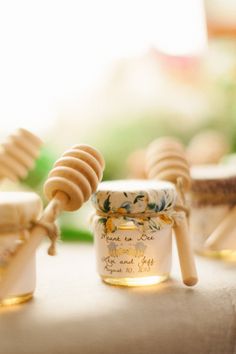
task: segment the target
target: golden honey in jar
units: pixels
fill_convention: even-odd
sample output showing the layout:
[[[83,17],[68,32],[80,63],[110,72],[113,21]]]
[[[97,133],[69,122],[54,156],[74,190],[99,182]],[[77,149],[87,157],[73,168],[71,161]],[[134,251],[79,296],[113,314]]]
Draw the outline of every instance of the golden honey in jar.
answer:
[[[93,218],[93,227],[98,271],[103,281],[111,285],[132,286],[141,286],[157,284],[165,280],[169,277],[171,267],[172,251],[172,232],[173,220],[172,216],[176,198],[176,193],[175,186],[171,183],[158,181],[136,180],[120,180],[103,182],[102,181],[92,199],[96,212]]]
[[[37,220],[41,212],[42,208],[41,200],[37,194],[28,192],[0,192],[0,285],[6,269],[19,248],[26,242],[30,236],[29,229],[33,222]],[[7,295],[0,303],[0,305],[10,305],[22,303],[32,298],[35,289],[36,281],[36,269],[35,254],[33,254],[27,262],[27,266],[23,273],[12,286],[9,293]]]

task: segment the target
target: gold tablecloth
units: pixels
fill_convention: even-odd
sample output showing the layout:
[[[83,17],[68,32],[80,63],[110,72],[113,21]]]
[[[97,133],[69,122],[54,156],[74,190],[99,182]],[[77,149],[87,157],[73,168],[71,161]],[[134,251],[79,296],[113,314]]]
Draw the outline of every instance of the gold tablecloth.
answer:
[[[194,288],[187,288],[181,282],[178,262],[176,256],[173,265],[173,278],[161,285],[142,288],[123,288],[113,287],[103,284],[97,276],[95,268],[94,251],[92,245],[72,244],[64,244],[59,247],[57,258],[47,257],[44,244],[39,252],[38,257],[38,275],[37,290],[33,301],[20,306],[0,309],[0,354],[55,354],[112,354],[116,353],[139,354],[164,353],[173,354],[236,353],[236,265],[223,263],[219,261],[197,257],[197,263],[200,280],[199,284]]]

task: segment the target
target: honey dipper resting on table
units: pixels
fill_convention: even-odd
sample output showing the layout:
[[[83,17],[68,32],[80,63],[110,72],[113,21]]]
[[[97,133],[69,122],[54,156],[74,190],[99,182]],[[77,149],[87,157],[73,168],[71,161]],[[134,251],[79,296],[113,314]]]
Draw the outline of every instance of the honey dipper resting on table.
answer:
[[[74,211],[80,208],[84,202],[88,200],[92,193],[94,193],[102,177],[105,164],[102,155],[93,147],[86,145],[77,145],[65,152],[61,158],[57,160],[44,185],[44,191],[45,195],[50,202],[44,211],[40,219],[30,232],[30,238],[26,243],[19,247],[15,255],[5,270],[0,289],[0,300],[3,299],[17,279],[27,266],[27,261],[32,253],[34,253],[44,237],[48,234],[49,229],[55,232],[54,223],[61,211]],[[51,247],[48,252],[53,255],[55,252],[54,247]]]
[[[177,186],[179,210],[178,214],[181,218],[176,219],[174,227],[182,275],[184,284],[191,286],[196,284],[198,280],[197,275],[193,252],[191,247],[186,214],[185,201],[184,193],[188,191],[191,185],[190,171],[183,145],[177,139],[166,137],[158,139],[151,143],[147,150],[146,159],[146,172],[149,179],[156,179],[165,180],[173,183]]]

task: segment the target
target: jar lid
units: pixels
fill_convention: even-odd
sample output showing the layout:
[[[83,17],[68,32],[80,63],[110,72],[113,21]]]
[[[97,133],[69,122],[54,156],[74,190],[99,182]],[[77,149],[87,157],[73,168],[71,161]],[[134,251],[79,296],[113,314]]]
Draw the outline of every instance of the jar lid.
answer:
[[[31,222],[37,220],[42,210],[42,203],[40,198],[37,194],[30,192],[0,192],[0,231],[1,233],[1,227],[9,229],[13,228],[13,229],[17,226],[25,226]]]
[[[157,212],[165,211],[171,209],[175,205],[176,197],[176,190],[174,184],[168,182],[149,180],[118,180],[114,181],[108,181],[100,183],[98,187],[97,192],[93,195],[92,200],[93,204],[98,211],[108,214],[111,213],[130,214],[134,213]]]
[[[232,165],[220,165],[211,164],[207,165],[200,165],[192,167],[191,168],[191,175],[192,179],[199,181],[207,180],[208,181],[223,180],[228,179],[233,177],[236,178],[236,166]]]
[[[191,190],[192,199],[195,204],[212,204],[216,205],[223,204],[236,204],[236,167],[231,165],[204,165],[202,166],[196,166],[191,168],[192,187]]]

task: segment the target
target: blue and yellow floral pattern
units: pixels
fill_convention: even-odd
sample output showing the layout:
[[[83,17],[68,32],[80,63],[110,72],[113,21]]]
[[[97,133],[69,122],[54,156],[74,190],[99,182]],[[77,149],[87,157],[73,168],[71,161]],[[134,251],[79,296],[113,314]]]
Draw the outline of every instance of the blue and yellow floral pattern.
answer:
[[[105,214],[117,213],[126,215],[129,214],[153,212],[157,213],[167,211],[174,207],[176,200],[176,193],[174,185],[168,182],[154,181],[145,181],[139,181],[138,186],[142,185],[143,189],[136,189],[137,181],[122,181],[102,182],[97,191],[92,198],[92,202],[97,210]],[[116,185],[121,185],[124,184],[124,189],[121,191],[116,189]],[[125,185],[129,185],[126,191],[125,189]],[[131,187],[133,183],[133,191]]]
[[[129,185],[129,190],[118,191],[112,189],[112,186],[123,181],[115,181],[113,182],[103,182],[98,190],[94,195],[92,200],[95,207],[102,215],[97,215],[94,219],[94,226],[100,235],[112,234],[126,225],[137,229],[141,232],[151,234],[163,229],[164,227],[173,225],[173,219],[171,215],[176,201],[176,193],[174,185],[170,183],[156,181],[156,182],[143,181],[143,190],[135,190],[135,182],[133,191]],[[157,214],[154,217],[149,215],[153,213]],[[136,213],[138,217],[134,217]]]

